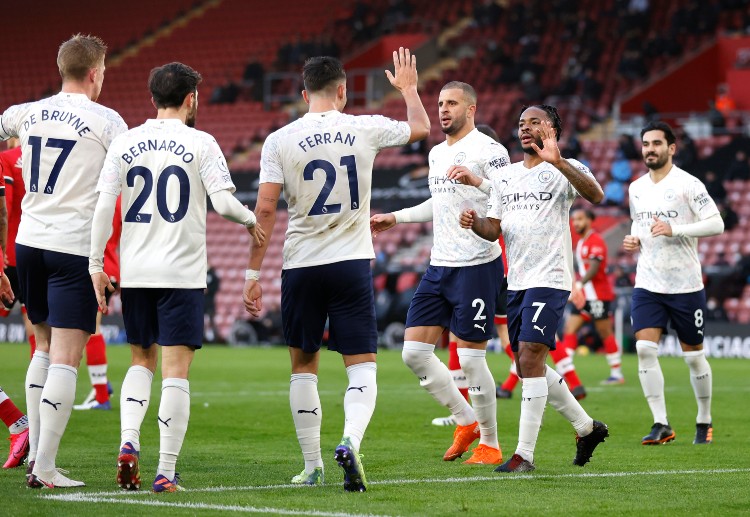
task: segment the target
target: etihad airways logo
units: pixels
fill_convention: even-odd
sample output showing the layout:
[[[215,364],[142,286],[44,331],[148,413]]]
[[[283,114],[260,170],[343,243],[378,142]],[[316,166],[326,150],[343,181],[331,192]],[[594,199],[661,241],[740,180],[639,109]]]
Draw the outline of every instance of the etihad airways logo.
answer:
[[[539,202],[544,201],[548,201],[552,199],[552,192],[518,192],[504,195],[501,198],[504,205],[517,202],[525,202],[534,201]]]
[[[654,217],[662,218],[664,219],[671,218],[675,218],[679,215],[678,211],[674,210],[668,210],[664,211],[658,210],[660,211],[648,211],[640,212],[636,213],[636,221],[652,221]]]

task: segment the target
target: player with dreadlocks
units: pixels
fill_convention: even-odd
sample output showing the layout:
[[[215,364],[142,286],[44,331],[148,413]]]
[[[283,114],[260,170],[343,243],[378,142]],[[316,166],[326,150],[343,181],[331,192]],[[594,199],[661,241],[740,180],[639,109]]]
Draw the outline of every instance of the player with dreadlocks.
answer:
[[[608,428],[604,423],[593,420],[571,393],[558,373],[544,364],[548,352],[555,349],[555,333],[572,289],[573,268],[572,243],[569,222],[569,209],[578,194],[596,204],[603,199],[603,191],[587,167],[577,161],[562,159],[557,143],[562,131],[562,124],[556,108],[545,105],[525,107],[520,116],[518,135],[524,154],[523,161],[502,168],[487,181],[464,171],[454,171],[453,178],[491,192],[486,218],[480,218],[474,210],[463,210],[460,219],[461,226],[490,241],[496,240],[501,235],[501,224],[508,254],[508,324],[510,341],[516,356],[517,371],[523,382],[518,446],[514,455],[495,470],[501,472],[518,472],[534,470],[534,451],[546,402],[571,422],[577,433],[577,451],[572,463],[582,466],[589,461],[596,446],[608,436]]]

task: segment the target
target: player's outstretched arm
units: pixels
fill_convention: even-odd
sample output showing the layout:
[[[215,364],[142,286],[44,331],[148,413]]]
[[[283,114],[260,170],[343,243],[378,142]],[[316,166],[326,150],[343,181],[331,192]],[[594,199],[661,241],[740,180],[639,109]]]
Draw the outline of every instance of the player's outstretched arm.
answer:
[[[496,241],[501,234],[501,221],[493,218],[479,218],[474,210],[464,210],[460,216],[460,226],[465,229],[470,229],[475,233],[484,239],[490,241]]]
[[[562,157],[557,142],[556,135],[551,123],[547,120],[543,120],[536,129],[538,136],[542,138],[543,147],[539,148],[535,142],[532,142],[531,146],[540,158],[556,167],[566,177],[581,196],[590,202],[598,204],[603,200],[604,195],[603,191],[598,183],[593,177],[583,173]]]
[[[254,213],[244,206],[227,190],[220,190],[210,195],[211,202],[217,212],[223,217],[228,220],[242,224],[248,229],[248,231],[260,247],[265,240],[265,233],[261,227],[257,223]]]
[[[433,205],[432,198],[431,198],[416,206],[399,210],[392,213],[382,214],[377,214],[371,217],[370,224],[373,237],[375,237],[380,233],[387,230],[400,223],[423,222],[433,221]]]
[[[416,57],[412,55],[409,49],[401,47],[393,52],[394,74],[385,69],[385,74],[392,85],[401,92],[407,106],[407,122],[412,130],[408,143],[425,139],[430,134],[430,121],[417,91],[418,79],[416,64]]]
[[[248,267],[245,284],[243,291],[243,301],[247,312],[253,317],[259,317],[262,309],[262,290],[259,281],[261,266],[269,244],[275,225],[277,206],[283,184],[266,182],[260,184],[255,210],[257,225],[264,229],[266,238],[261,242],[253,240],[250,245]]]

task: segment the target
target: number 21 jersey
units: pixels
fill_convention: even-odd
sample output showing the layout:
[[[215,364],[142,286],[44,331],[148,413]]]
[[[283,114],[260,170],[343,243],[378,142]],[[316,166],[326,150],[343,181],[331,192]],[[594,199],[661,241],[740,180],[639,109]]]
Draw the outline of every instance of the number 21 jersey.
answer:
[[[372,172],[374,157],[381,149],[406,144],[411,135],[409,125],[379,115],[356,116],[329,111],[322,113],[310,113],[271,134],[264,143],[261,159],[260,183],[274,183],[283,184],[284,195],[289,207],[289,223],[284,246],[284,269],[312,266],[347,260],[375,258],[369,227]]]
[[[194,289],[206,287],[206,224],[207,196],[221,190],[235,191],[225,159],[216,141],[208,134],[189,127],[176,119],[152,119],[116,138],[110,147],[96,190],[116,195],[122,193],[122,209],[123,221],[120,245],[121,287],[168,288]]]

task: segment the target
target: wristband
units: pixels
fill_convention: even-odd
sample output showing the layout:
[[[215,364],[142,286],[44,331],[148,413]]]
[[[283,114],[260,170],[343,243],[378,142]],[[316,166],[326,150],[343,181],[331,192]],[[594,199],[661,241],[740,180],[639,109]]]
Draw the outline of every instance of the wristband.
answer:
[[[575,284],[578,289],[583,289],[583,285],[581,281],[576,281]]]
[[[260,271],[256,270],[248,269],[245,272],[245,279],[248,280],[256,280],[256,281],[260,279]]]

